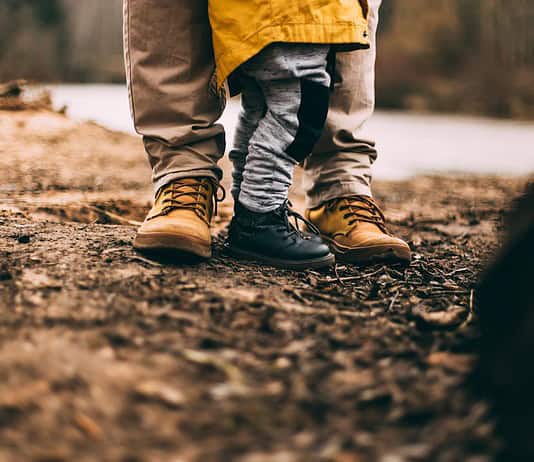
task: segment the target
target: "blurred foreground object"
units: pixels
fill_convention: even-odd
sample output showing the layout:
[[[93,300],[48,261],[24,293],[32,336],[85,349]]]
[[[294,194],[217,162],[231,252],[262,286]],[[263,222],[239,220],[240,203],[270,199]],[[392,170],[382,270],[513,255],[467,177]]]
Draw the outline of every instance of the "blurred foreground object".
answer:
[[[506,447],[502,460],[534,460],[534,365],[532,359],[534,355],[534,202],[534,183],[531,182],[525,195],[516,202],[510,215],[506,221],[506,234],[505,245],[495,261],[483,278],[479,292],[479,304],[482,333],[482,347],[479,379],[484,390],[488,392],[494,401]]]
[[[0,83],[0,110],[11,110],[16,111],[25,110],[52,109],[52,103],[50,93],[44,89],[29,89],[26,85],[26,81],[22,80],[18,80],[5,83]]]

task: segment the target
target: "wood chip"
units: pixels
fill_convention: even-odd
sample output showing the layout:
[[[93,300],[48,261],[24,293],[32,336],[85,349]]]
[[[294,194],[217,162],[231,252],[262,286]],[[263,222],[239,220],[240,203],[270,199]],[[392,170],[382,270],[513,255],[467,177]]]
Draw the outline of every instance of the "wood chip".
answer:
[[[473,355],[461,354],[457,354],[446,352],[436,352],[428,355],[427,361],[430,366],[438,366],[453,372],[466,373],[471,371],[476,361],[476,357]]]
[[[157,381],[145,381],[138,385],[135,390],[138,395],[148,400],[159,402],[173,408],[182,406],[186,401],[186,397],[179,389],[164,383]]]
[[[100,426],[92,419],[86,415],[82,414],[79,414],[74,417],[74,421],[77,427],[90,438],[96,440],[101,439],[103,435],[103,432]]]
[[[452,328],[461,325],[465,320],[468,314],[468,310],[462,307],[454,306],[445,311],[439,311],[431,312],[421,306],[418,306],[413,309],[412,313],[416,319],[416,320],[422,327],[437,328]]]

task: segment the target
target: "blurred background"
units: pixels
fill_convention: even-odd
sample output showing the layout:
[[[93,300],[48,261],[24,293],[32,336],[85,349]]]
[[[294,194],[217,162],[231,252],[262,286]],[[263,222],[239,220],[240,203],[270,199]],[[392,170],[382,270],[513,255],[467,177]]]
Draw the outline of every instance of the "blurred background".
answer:
[[[490,173],[527,173],[534,170],[533,135],[534,102],[534,2],[529,0],[385,0],[382,5],[377,70],[377,105],[380,110],[366,129],[365,136],[376,138],[387,162],[377,165],[378,176],[404,176],[412,173],[439,170]],[[129,118],[124,83],[122,48],[122,0],[0,0],[0,81],[23,78],[33,81],[62,84],[51,87],[55,105],[68,105],[71,117],[94,120],[113,129],[133,132]],[[223,121],[231,136],[237,104],[230,105]],[[503,147],[515,158],[502,156]],[[428,113],[441,113],[447,116],[430,117]],[[479,116],[501,120],[478,119]]]
[[[455,111],[503,117],[534,118],[534,86],[532,80],[534,69],[534,3],[530,0],[432,0],[385,0],[382,7],[377,83],[379,108]],[[124,80],[122,54],[121,28],[122,0],[93,0],[87,3],[76,0],[0,0],[0,81],[23,77],[43,81],[94,82],[120,82]]]

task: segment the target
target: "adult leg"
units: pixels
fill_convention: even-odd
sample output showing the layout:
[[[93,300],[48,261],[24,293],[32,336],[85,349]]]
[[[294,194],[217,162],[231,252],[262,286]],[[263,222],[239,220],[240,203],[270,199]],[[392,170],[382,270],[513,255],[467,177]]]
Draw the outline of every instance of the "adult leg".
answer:
[[[214,75],[214,61],[208,12],[208,0],[124,0],[124,34],[127,76],[132,114],[137,131],[143,135],[145,145],[153,171],[155,191],[177,179],[191,177],[210,177],[217,182],[223,174],[217,165],[225,150],[224,130],[222,126],[215,123],[222,113],[225,98],[217,91]]]
[[[204,257],[211,256],[210,223],[215,210],[217,184],[223,174],[216,163],[225,152],[224,127],[215,123],[222,113],[224,102],[215,85],[214,62],[208,11],[208,0],[124,0],[124,32],[127,74],[132,113],[137,131],[142,134],[153,172],[153,180],[156,193],[155,203],[137,234],[134,244],[135,249],[147,252],[174,251]]]
[[[369,0],[369,29],[371,37],[371,49],[347,53],[338,53],[334,90],[330,100],[329,114],[323,134],[313,153],[305,162],[305,176],[304,185],[310,207],[316,207],[329,200],[345,196],[356,195],[371,196],[371,167],[377,157],[374,141],[362,139],[360,135],[362,127],[374,112],[375,98],[376,31],[378,23],[378,13],[381,0]]]
[[[374,141],[360,139],[361,127],[371,116],[374,110],[375,94],[376,31],[378,22],[378,12],[381,0],[369,0],[369,28],[371,36],[371,48],[366,51],[338,54],[337,73],[327,124],[321,140],[312,156],[306,162],[305,187],[310,208],[306,212],[306,216],[320,231],[322,236],[330,245],[338,260],[353,263],[388,260],[407,263],[411,260],[411,251],[407,243],[389,234],[385,222],[385,218],[377,203],[371,198],[371,167],[377,156]]]

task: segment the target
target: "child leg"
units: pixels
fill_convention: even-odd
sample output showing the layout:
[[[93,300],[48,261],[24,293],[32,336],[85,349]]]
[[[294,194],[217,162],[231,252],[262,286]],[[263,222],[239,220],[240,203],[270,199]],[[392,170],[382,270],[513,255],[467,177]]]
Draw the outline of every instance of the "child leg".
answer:
[[[308,156],[321,135],[327,115],[330,91],[330,76],[327,70],[327,62],[330,49],[329,45],[293,44],[275,44],[267,48],[241,68],[243,74],[257,82],[264,96],[267,110],[259,122],[250,140],[238,201],[249,210],[259,213],[267,213],[276,209],[287,200],[288,191],[292,181],[294,167]]]
[[[255,80],[251,78],[242,78],[241,109],[238,120],[233,148],[228,156],[233,164],[233,176],[232,193],[235,202],[238,201],[246,160],[248,153],[250,140],[257,128],[260,121],[264,116],[267,109],[264,97],[261,89]]]
[[[238,138],[233,156],[236,171],[234,175],[234,193],[237,197],[234,217],[229,229],[228,247],[236,256],[286,268],[301,269],[323,268],[332,265],[335,259],[328,246],[320,240],[301,233],[290,224],[289,215],[296,215],[288,209],[287,198],[295,165],[307,158],[320,136],[328,113],[330,77],[327,71],[327,58],[331,47],[322,45],[302,45],[279,44],[271,46],[241,67],[242,74],[255,82],[260,89],[264,102],[262,117],[240,121],[240,134],[247,135]],[[250,132],[244,129],[254,123],[256,127],[247,146],[243,142]],[[245,97],[244,102],[250,101],[250,96]],[[248,116],[245,109],[243,116]]]

